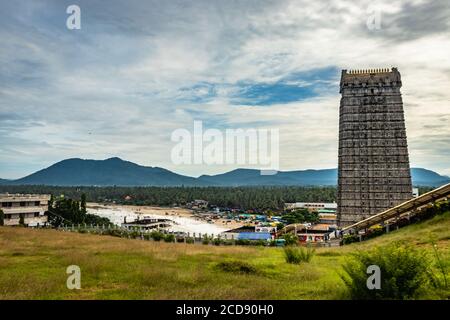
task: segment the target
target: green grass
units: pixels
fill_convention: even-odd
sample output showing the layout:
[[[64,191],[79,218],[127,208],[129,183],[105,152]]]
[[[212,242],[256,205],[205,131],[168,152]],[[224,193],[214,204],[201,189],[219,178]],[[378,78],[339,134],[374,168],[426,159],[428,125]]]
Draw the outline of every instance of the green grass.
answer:
[[[400,240],[409,242],[433,254],[430,239],[435,239],[444,264],[448,269],[450,258],[450,212],[425,222],[404,228],[362,243],[333,248],[319,248],[311,262],[298,265],[286,263],[282,248],[270,247],[219,246],[196,244],[171,243],[124,239],[115,237],[73,233],[50,230],[34,230],[22,228],[0,227],[0,299],[344,299],[349,297],[347,290],[340,277],[342,266],[350,254],[355,251]],[[67,290],[66,285],[66,267],[73,264],[81,266],[81,290]],[[422,298],[444,298],[449,296],[448,292],[427,292],[423,293]],[[243,268],[251,265],[251,272],[229,272],[235,267]],[[232,260],[234,265],[227,265]]]

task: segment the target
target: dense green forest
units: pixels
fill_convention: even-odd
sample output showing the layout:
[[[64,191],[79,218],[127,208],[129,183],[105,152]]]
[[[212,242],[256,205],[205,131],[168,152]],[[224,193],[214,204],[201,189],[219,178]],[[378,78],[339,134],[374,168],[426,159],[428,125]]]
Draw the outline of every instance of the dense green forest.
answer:
[[[259,187],[113,187],[63,187],[34,185],[10,186],[0,185],[0,193],[42,193],[57,196],[63,195],[74,200],[80,200],[83,193],[89,202],[115,202],[119,204],[151,205],[162,206],[183,205],[195,199],[207,200],[212,205],[223,207],[246,209],[282,209],[285,202],[336,202],[336,187],[328,187],[273,186]],[[430,188],[419,188],[420,195],[432,189]]]
[[[25,186],[0,186],[0,193],[43,193],[57,196],[64,195],[69,198],[80,200],[82,194],[86,194],[88,202],[114,202],[122,204],[151,205],[165,206],[182,205],[195,199],[207,200],[212,205],[223,207],[246,209],[282,209],[284,202],[331,202],[335,201],[336,188],[332,187],[221,187],[64,187],[29,185]]]

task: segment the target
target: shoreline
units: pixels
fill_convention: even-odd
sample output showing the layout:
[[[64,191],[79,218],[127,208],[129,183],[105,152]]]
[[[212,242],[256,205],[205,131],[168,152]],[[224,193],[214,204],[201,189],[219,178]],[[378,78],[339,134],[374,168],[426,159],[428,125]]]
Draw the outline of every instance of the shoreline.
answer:
[[[191,209],[184,208],[178,207],[166,207],[150,206],[146,205],[142,206],[136,205],[108,204],[104,204],[95,202],[88,202],[86,205],[88,209],[102,209],[123,210],[127,210],[139,216],[144,215],[155,215],[176,218],[186,218],[191,219],[195,221],[201,221],[207,223],[205,220],[195,216],[195,211]],[[228,230],[238,228],[245,224],[241,222],[237,222],[233,220],[231,222],[226,219],[219,218],[221,219],[213,219],[211,224],[224,229],[224,230]]]

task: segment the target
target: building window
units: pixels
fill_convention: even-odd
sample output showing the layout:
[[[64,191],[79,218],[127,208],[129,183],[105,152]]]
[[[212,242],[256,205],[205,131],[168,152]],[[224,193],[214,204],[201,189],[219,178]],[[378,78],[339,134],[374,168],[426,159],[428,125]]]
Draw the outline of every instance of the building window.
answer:
[[[35,212],[34,215],[34,217],[39,217],[39,212]]]
[[[39,206],[40,205],[40,201],[35,201],[34,204],[35,206]]]
[[[23,207],[26,205],[26,202],[22,202],[24,201],[20,202],[20,206]]]

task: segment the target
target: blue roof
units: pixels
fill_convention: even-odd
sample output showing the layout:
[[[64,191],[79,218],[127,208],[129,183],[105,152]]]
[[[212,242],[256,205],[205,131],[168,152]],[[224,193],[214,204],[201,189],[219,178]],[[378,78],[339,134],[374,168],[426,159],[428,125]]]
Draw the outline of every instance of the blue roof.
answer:
[[[264,240],[271,239],[272,237],[270,233],[262,232],[243,232],[238,234],[238,239],[255,240]]]

